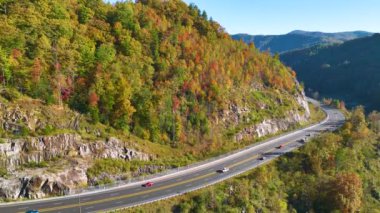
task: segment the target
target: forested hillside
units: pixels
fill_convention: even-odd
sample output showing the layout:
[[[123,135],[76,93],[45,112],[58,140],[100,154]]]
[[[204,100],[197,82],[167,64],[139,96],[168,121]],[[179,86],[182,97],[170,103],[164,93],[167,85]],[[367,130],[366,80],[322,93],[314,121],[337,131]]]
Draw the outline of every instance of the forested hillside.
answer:
[[[307,48],[317,45],[328,45],[340,43],[350,40],[368,36],[372,35],[372,33],[361,31],[346,32],[334,33],[312,32],[296,30],[284,35],[254,35],[240,34],[232,35],[233,38],[237,40],[242,40],[248,44],[253,42],[257,48],[263,51],[269,51],[273,54],[278,53],[283,53],[296,50]]]
[[[296,80],[294,72],[268,53],[261,53],[253,46],[232,39],[218,23],[208,18],[207,13],[192,5],[188,5],[179,0],[146,0],[120,2],[112,5],[99,0],[0,0],[0,126],[0,199],[36,198],[61,195],[78,188],[123,180],[183,165],[233,150],[255,142],[262,137],[279,133],[309,122],[310,113],[302,88]],[[59,187],[47,190],[46,185]]]
[[[130,2],[107,4],[100,0],[60,0],[56,1],[42,0],[7,0],[0,3],[0,55],[1,82],[4,88],[13,89],[32,98],[43,100],[45,104],[56,104],[60,106],[68,106],[72,109],[90,116],[93,123],[99,122],[152,141],[176,145],[176,142],[198,140],[208,133],[213,125],[217,122],[218,113],[232,104],[251,108],[250,121],[259,121],[266,117],[284,116],[287,111],[300,108],[295,98],[301,95],[301,90],[295,80],[293,72],[268,54],[262,54],[252,46],[232,40],[220,25],[208,18],[206,12],[202,12],[194,5],[189,6],[178,0],[165,1],[159,0],[142,0],[135,3]],[[265,110],[257,110],[259,105]]]
[[[380,99],[379,92],[380,86],[379,82],[380,78],[380,34],[372,35],[374,36],[349,41],[342,44],[328,47],[315,47],[307,49],[288,53],[281,55],[281,59],[295,70],[300,81],[304,82],[307,92],[312,94],[336,98],[345,100],[348,106],[359,105],[365,105],[368,110],[379,110],[380,106]]]

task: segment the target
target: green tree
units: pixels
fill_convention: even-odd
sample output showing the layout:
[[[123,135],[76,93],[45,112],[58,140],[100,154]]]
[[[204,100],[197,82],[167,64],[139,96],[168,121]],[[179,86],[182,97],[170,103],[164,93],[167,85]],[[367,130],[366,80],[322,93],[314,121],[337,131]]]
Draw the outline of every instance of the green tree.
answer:
[[[115,4],[116,8],[114,12],[112,13],[111,14],[109,18],[111,23],[113,23],[120,22],[125,29],[129,29],[133,31],[137,30],[136,29],[136,22],[134,22],[133,17],[134,15],[133,6],[131,2],[127,1],[128,2],[119,2]]]
[[[136,110],[135,109],[132,105],[131,103],[132,91],[130,86],[126,79],[121,76],[118,76],[116,89],[117,91],[115,99],[115,103],[112,114],[112,119],[111,121],[113,126],[120,129],[129,130],[129,125],[131,121],[131,118],[133,114]]]
[[[94,15],[94,11],[91,10],[91,9],[84,6],[81,6],[78,10],[78,21],[82,24],[86,24],[92,19]]]
[[[2,73],[1,74],[3,78],[2,80],[5,86],[10,79],[11,79],[12,75],[10,68],[9,57],[5,51],[0,46],[0,68]]]
[[[103,65],[105,67],[111,63],[115,58],[116,54],[116,50],[114,48],[112,44],[103,44],[97,49],[96,53],[96,57],[97,61]]]

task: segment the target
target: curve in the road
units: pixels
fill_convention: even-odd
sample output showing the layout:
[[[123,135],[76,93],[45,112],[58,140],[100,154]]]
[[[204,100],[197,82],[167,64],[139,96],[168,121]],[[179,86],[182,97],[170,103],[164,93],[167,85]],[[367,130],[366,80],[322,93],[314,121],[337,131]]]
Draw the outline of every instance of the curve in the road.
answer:
[[[41,212],[87,212],[104,211],[135,206],[144,204],[168,198],[199,189],[216,183],[240,174],[267,162],[287,152],[289,152],[303,145],[302,139],[314,136],[324,131],[330,131],[334,130],[343,124],[345,117],[339,110],[324,106],[322,107],[327,115],[325,120],[315,125],[288,133],[265,141],[238,152],[213,161],[205,163],[195,167],[153,179],[154,183],[152,187],[145,188],[141,186],[141,182],[106,190],[71,196],[12,203],[0,204],[0,212],[24,212],[31,209],[37,209]],[[229,171],[225,173],[219,173],[215,171],[225,167],[229,168]],[[262,156],[266,156],[264,160],[260,159]]]

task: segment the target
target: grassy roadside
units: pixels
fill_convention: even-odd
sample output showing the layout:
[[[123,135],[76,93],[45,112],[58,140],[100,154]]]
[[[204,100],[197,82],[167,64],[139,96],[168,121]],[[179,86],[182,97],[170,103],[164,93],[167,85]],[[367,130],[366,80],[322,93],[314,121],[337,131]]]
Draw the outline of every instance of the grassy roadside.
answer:
[[[309,120],[304,126],[305,126],[319,122],[323,120],[326,116],[325,112],[322,110],[321,109],[321,108],[310,103],[309,102],[309,107],[311,116]]]

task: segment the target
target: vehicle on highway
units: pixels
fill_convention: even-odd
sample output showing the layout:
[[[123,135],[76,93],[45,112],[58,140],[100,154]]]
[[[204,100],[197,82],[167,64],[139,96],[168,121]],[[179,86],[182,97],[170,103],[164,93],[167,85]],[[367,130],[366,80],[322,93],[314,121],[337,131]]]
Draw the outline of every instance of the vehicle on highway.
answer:
[[[305,143],[307,141],[304,139],[300,139],[299,142],[301,143]]]
[[[144,187],[150,187],[154,185],[154,183],[152,182],[148,182],[142,185]]]
[[[37,210],[30,210],[26,211],[26,213],[39,213],[39,211]]]
[[[277,149],[281,149],[285,146],[282,144],[278,146],[277,145]]]
[[[311,136],[311,135],[310,133],[305,136],[309,137]]]
[[[309,132],[302,132],[278,137],[281,139],[271,139],[264,143],[264,146],[257,146],[251,149],[246,149],[239,153],[232,154],[230,158],[226,158],[222,161],[209,161],[201,166],[195,166],[194,169],[186,169],[178,175],[163,175],[165,181],[156,183],[156,180],[146,179],[137,186],[145,193],[149,193],[149,196],[141,196],[133,186],[133,191],[129,186],[124,189],[120,189],[124,196],[122,203],[115,202],[115,199],[119,200],[121,196],[116,193],[111,194],[106,189],[103,193],[102,189],[97,193],[87,195],[92,200],[96,200],[97,205],[93,205],[91,201],[83,205],[89,206],[91,204],[91,211],[103,211],[112,208],[121,208],[134,206],[136,203],[141,203],[150,202],[162,199],[164,197],[170,197],[175,193],[182,194],[195,188],[200,188],[223,180],[235,174],[247,171],[253,168],[258,167],[275,158],[304,144],[294,144],[295,139],[299,140],[304,139],[308,142],[309,137],[305,137]],[[56,212],[62,211],[71,212],[78,212],[78,197],[56,199],[65,202],[52,208],[52,201],[48,200],[41,200],[31,203],[27,202],[14,205],[12,204],[0,205],[0,213],[13,212],[26,211],[30,209],[50,209],[54,208]],[[313,135],[317,135],[321,133],[321,128],[325,126],[324,122],[308,130]],[[224,173],[219,173],[218,170],[225,167],[233,170]],[[187,177],[187,181],[179,182],[179,177],[183,178]],[[283,149],[277,149],[277,147],[283,147]]]
[[[229,168],[225,167],[216,171],[220,173],[225,173],[229,171]]]

